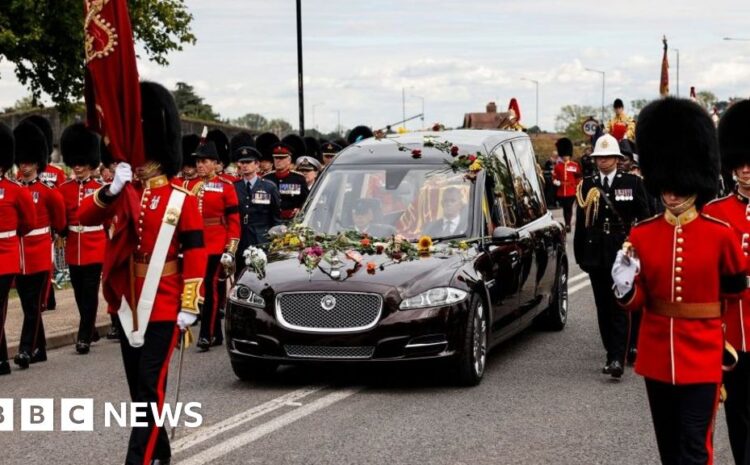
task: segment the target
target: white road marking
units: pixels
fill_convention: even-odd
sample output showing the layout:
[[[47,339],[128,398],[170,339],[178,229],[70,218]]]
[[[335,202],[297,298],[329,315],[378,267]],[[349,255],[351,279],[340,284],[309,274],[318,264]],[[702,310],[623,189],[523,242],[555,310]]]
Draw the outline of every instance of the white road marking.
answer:
[[[588,274],[586,273],[581,273],[577,275],[570,278],[569,279],[569,283],[575,282],[580,280],[588,278]]]
[[[568,295],[570,295],[588,286],[590,286],[590,282],[588,281],[584,281],[574,286],[568,290]]]
[[[191,456],[185,460],[179,461],[180,465],[203,465],[222,457],[233,451],[241,448],[273,432],[329,406],[359,392],[363,388],[351,388],[333,392],[308,404],[279,416],[265,423],[237,435],[203,451]]]
[[[286,394],[254,407],[189,435],[178,439],[172,443],[172,447],[173,453],[178,453],[208,440],[236,427],[269,413],[286,406],[303,405],[297,401],[323,389],[324,386],[303,388]]]

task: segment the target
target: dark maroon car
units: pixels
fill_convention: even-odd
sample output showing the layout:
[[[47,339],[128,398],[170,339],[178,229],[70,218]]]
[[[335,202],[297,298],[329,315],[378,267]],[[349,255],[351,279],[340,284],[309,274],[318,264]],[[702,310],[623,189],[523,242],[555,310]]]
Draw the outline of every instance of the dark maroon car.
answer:
[[[321,176],[298,219],[302,225],[323,235],[355,230],[378,238],[399,235],[413,242],[428,234],[437,250],[449,251],[395,263],[384,254],[364,257],[377,266],[377,272],[344,273],[323,261],[311,271],[299,262],[298,253],[270,253],[264,275],[247,268],[231,290],[226,313],[227,346],[234,371],[241,380],[270,375],[279,364],[314,362],[357,362],[368,363],[442,358],[453,367],[458,382],[469,385],[477,384],[483,376],[487,350],[535,322],[551,330],[562,330],[567,320],[567,262],[564,230],[547,210],[529,136],[521,132],[458,130],[364,140],[343,150]],[[469,175],[465,170],[452,170],[454,145],[463,153],[484,155],[486,162],[482,170]],[[412,156],[413,149],[419,150],[419,159]]]

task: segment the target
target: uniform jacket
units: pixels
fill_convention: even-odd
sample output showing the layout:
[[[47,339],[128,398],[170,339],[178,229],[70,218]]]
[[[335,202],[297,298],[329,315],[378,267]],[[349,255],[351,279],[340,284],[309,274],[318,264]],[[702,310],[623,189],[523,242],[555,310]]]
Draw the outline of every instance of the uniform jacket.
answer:
[[[59,189],[65,203],[66,219],[67,219],[66,260],[68,264],[79,265],[102,264],[106,247],[106,234],[103,225],[89,226],[85,227],[81,225],[78,216],[78,209],[85,198],[93,195],[103,185],[92,177],[84,181],[70,180],[64,183]]]
[[[144,279],[136,273],[128,271],[128,263],[148,265],[165,213],[171,192],[180,188],[170,183],[166,176],[157,176],[148,180],[144,184],[134,183],[133,195],[141,200],[135,211],[136,225],[122,219],[126,214],[124,201],[128,193],[124,192],[117,197],[109,197],[106,193],[106,187],[99,189],[95,195],[84,199],[79,212],[79,219],[83,225],[95,225],[104,223],[114,217],[113,249],[127,250],[128,255],[124,268],[110,262],[116,250],[105,258],[103,285],[108,302],[115,311],[119,306],[116,293],[132,289],[129,299],[133,308],[140,297]],[[188,195],[185,199],[175,231],[167,253],[166,263],[178,262],[177,272],[170,274],[163,273],[159,283],[150,321],[175,321],[178,311],[185,306],[186,295],[194,295],[200,301],[200,290],[207,262],[203,239],[203,224],[196,196]]]
[[[47,164],[44,170],[39,173],[39,179],[44,183],[51,187],[57,188],[66,182],[67,177],[65,173],[62,169],[55,166],[51,164]],[[21,181],[22,177],[20,172],[17,175],[17,180]]]
[[[17,274],[20,270],[20,236],[31,230],[36,222],[36,211],[30,192],[15,182],[3,176],[0,180],[0,234],[16,233],[11,237],[0,238],[0,274]]]
[[[719,383],[722,379],[722,358],[724,343],[721,315],[695,317],[697,312],[718,306],[722,298],[736,298],[745,287],[746,263],[734,231],[725,223],[698,212],[693,208],[677,217],[668,212],[638,224],[632,229],[629,239],[640,261],[641,269],[635,281],[633,290],[620,302],[624,308],[631,311],[643,310],[638,343],[638,357],[634,371],[647,378],[677,385],[699,383]],[[683,316],[668,316],[654,309],[665,306],[682,309]]]
[[[218,176],[215,176],[207,180],[203,180],[193,188],[198,200],[199,207],[204,221],[204,237],[207,255],[219,255],[228,250],[235,253],[240,236],[240,225],[238,201],[236,192],[232,183]]]
[[[45,184],[37,178],[27,183],[21,184],[31,195],[35,211],[35,220],[30,231],[20,239],[21,255],[21,274],[28,275],[52,270],[51,242],[52,232],[62,232],[66,226],[65,209],[64,202],[59,192]],[[48,231],[43,232],[44,228]]]
[[[283,173],[273,172],[265,175],[264,179],[273,182],[278,188],[281,199],[281,217],[286,220],[291,219],[294,215],[294,210],[302,207],[308,196],[309,192],[305,177],[300,173],[293,171],[288,171]]]
[[[553,179],[558,181],[562,184],[557,188],[557,197],[570,197],[575,195],[576,187],[583,175],[582,174],[581,166],[576,161],[568,161],[556,164],[553,171]]]
[[[239,202],[241,228],[240,251],[244,251],[249,245],[256,245],[267,242],[267,234],[269,229],[282,223],[280,206],[281,200],[277,186],[272,181],[257,177],[251,190],[248,189],[244,179],[234,183],[235,188]]]
[[[176,177],[171,178],[171,183],[184,189],[189,191],[194,194],[193,190],[197,184],[201,181],[200,177],[196,177],[191,179],[187,179],[180,177]]]
[[[635,141],[636,124],[633,118],[623,113],[622,115],[613,117],[608,123],[607,128],[608,133],[614,137],[619,141],[623,139],[627,139],[633,141]]]

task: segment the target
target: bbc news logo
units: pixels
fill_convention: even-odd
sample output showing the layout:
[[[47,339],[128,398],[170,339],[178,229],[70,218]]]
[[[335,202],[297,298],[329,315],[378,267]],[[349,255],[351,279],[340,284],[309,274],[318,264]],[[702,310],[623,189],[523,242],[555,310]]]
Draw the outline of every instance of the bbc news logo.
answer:
[[[0,432],[16,431],[16,406],[19,406],[20,431],[40,432],[59,431],[94,431],[94,427],[117,428],[148,427],[147,419],[150,412],[157,427],[180,427],[193,428],[202,426],[201,403],[195,402],[164,404],[160,410],[156,403],[135,402],[103,403],[101,408],[97,409],[93,399],[87,398],[60,398],[56,409],[54,398],[22,398],[17,405],[14,398],[0,398]]]

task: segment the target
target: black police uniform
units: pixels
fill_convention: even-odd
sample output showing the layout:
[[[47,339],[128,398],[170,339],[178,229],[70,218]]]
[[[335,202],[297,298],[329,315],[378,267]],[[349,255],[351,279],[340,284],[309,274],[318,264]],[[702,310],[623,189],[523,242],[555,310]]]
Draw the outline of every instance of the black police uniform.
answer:
[[[273,183],[277,186],[281,200],[280,204],[282,220],[290,220],[293,218],[295,209],[301,209],[308,196],[309,191],[305,177],[301,174],[295,171],[290,171],[285,175],[280,175],[276,172],[272,172],[262,178]]]
[[[629,315],[619,308],[612,291],[613,284],[611,270],[618,251],[629,234],[631,226],[635,223],[650,216],[648,201],[643,182],[640,177],[617,170],[609,186],[605,186],[603,176],[597,170],[592,176],[584,177],[577,189],[578,204],[574,237],[574,253],[576,261],[583,270],[589,274],[595,300],[600,333],[607,355],[607,368],[614,360],[624,365],[629,333]],[[592,189],[600,189],[600,193],[605,192],[609,203],[603,197],[598,200],[586,206],[586,199]]]
[[[277,186],[273,182],[257,177],[253,186],[249,189],[248,182],[242,179],[234,183],[239,202],[241,229],[241,235],[238,251],[244,251],[248,246],[261,244],[268,241],[266,236],[270,228],[283,223],[280,216],[281,200]]]

